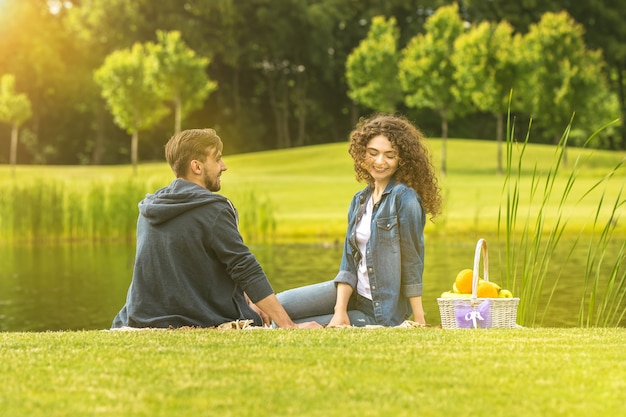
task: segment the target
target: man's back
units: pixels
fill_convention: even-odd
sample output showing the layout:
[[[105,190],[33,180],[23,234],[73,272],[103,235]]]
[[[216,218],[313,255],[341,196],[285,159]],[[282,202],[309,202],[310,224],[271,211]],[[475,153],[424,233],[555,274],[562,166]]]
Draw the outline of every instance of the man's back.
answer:
[[[271,294],[272,290],[260,266],[243,242],[237,228],[236,213],[226,198],[185,180],[177,179],[170,185],[148,196],[139,204],[140,212],[137,228],[137,247],[133,280],[127,296],[126,304],[113,323],[113,327],[175,327],[188,326],[209,327],[239,319],[254,319],[256,325],[262,325],[259,316],[251,310],[245,300],[243,290],[260,291],[259,298]],[[250,286],[251,277],[256,284]]]

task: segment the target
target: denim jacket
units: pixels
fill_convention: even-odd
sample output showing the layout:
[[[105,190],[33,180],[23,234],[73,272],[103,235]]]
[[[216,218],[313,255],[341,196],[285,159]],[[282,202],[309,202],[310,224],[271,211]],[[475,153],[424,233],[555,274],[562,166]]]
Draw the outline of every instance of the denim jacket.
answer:
[[[403,183],[397,182],[392,179],[385,189],[379,202],[374,205],[371,224],[371,235],[366,247],[366,262],[371,290],[376,323],[385,326],[395,326],[400,324],[412,314],[408,297],[422,296],[422,277],[424,266],[424,234],[425,218],[420,199],[415,190]],[[348,283],[356,293],[357,280],[357,270],[361,257],[356,240],[356,227],[364,213],[366,204],[373,190],[373,186],[368,185],[365,189],[355,194],[350,205],[348,216],[348,226],[339,274],[334,279],[335,283]]]

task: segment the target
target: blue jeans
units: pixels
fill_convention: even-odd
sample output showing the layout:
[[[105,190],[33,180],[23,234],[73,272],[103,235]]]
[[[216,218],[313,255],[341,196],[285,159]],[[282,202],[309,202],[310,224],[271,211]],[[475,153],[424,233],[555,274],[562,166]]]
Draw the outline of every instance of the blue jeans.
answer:
[[[327,325],[333,316],[337,293],[334,281],[326,281],[328,282],[319,283],[288,290],[277,294],[278,299],[294,322],[298,323],[310,321],[314,321],[322,325]],[[373,310],[372,301],[359,295],[355,291],[352,296],[348,305],[348,315],[352,326],[360,327],[376,324]]]

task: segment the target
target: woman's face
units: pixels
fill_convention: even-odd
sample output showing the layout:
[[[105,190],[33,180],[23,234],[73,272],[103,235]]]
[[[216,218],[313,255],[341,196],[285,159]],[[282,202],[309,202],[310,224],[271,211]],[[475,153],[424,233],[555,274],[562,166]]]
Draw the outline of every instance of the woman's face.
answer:
[[[376,183],[386,184],[397,171],[399,164],[399,158],[397,150],[393,148],[391,143],[384,135],[378,135],[371,139],[366,146],[366,156],[365,158],[366,168]]]

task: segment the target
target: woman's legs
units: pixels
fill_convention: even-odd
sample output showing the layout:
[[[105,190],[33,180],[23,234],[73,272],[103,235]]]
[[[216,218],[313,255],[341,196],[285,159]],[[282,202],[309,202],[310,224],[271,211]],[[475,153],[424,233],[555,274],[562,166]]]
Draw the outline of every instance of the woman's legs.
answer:
[[[353,296],[349,305],[348,314],[352,326],[359,327],[363,327],[367,325],[375,325],[376,323],[373,308],[372,301],[357,294],[355,298]]]
[[[277,294],[277,298],[294,322],[316,321],[321,324],[328,324],[333,315],[336,298],[336,288],[333,281],[328,281],[322,283],[314,284],[288,290]]]
[[[315,284],[288,290],[277,294],[278,299],[294,322],[298,323],[301,322],[314,321],[323,325],[327,325],[333,317],[337,291],[334,281],[329,281],[321,283]],[[348,315],[350,319],[351,325],[358,327],[376,324],[370,300],[359,296],[352,297],[348,306]]]

